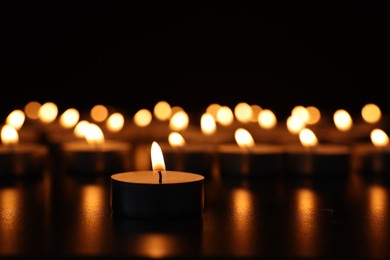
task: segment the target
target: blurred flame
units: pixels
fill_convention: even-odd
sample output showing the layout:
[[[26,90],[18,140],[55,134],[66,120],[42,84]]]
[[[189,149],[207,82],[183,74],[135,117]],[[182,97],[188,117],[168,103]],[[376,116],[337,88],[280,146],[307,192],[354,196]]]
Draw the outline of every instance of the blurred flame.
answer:
[[[189,122],[189,118],[187,113],[183,110],[181,111],[179,111],[172,115],[172,116],[169,123],[169,127],[174,131],[179,131],[187,129]]]
[[[155,106],[153,111],[154,115],[157,119],[161,121],[165,121],[169,119],[171,116],[172,112],[171,105],[166,101],[162,100],[162,101],[157,102]]]
[[[264,109],[259,113],[258,118],[258,123],[261,128],[267,129],[271,129],[275,127],[277,123],[277,119],[275,115],[271,110],[267,109]]]
[[[372,103],[367,103],[369,104],[364,105],[361,111],[361,115],[364,121],[371,124],[379,122],[379,121],[381,118],[382,114],[380,109],[377,105]]]
[[[165,171],[165,164],[162,151],[160,146],[159,146],[157,142],[154,141],[152,144],[151,149],[151,157],[152,167],[153,171]]]
[[[316,136],[312,130],[307,128],[303,128],[299,133],[299,138],[302,145],[306,147],[313,147],[317,145],[318,144],[318,140]]]
[[[200,121],[201,126],[201,130],[203,134],[207,135],[211,135],[215,133],[217,129],[216,127],[216,123],[212,115],[207,113],[203,113],[201,117],[201,123]]]
[[[58,108],[56,104],[52,102],[45,102],[39,109],[39,119],[44,123],[50,123],[54,122],[57,117],[58,113]]]
[[[151,123],[152,119],[152,113],[147,109],[140,109],[140,110],[136,112],[133,118],[135,124],[140,127],[145,127],[149,125]]]
[[[309,113],[309,117],[306,123],[306,124],[313,125],[319,122],[321,118],[321,113],[319,109],[317,107],[313,106],[309,106],[306,108],[308,113]]]
[[[232,110],[227,106],[222,106],[218,109],[217,114],[217,122],[224,126],[227,126],[232,124],[234,120],[234,115]]]
[[[234,114],[237,120],[242,123],[247,123],[251,120],[253,112],[251,107],[248,103],[244,102],[241,102],[237,104],[234,109]]]
[[[373,129],[370,134],[371,141],[375,146],[379,147],[383,147],[388,145],[389,143],[389,139],[388,135],[382,130],[377,128],[375,129]]]
[[[112,132],[118,132],[123,128],[125,120],[123,115],[117,111],[109,116],[106,122],[106,126],[109,131]]]
[[[217,121],[217,115],[218,111],[221,106],[222,105],[216,104],[218,103],[214,103],[207,106],[206,110],[206,114],[207,113],[212,115],[215,121]]]
[[[39,110],[41,106],[41,104],[39,102],[35,101],[30,101],[25,105],[24,110],[25,113],[28,118],[31,119],[35,120],[39,118]]]
[[[78,110],[74,108],[69,108],[63,112],[60,117],[59,120],[61,126],[67,129],[69,129],[75,126],[79,120],[80,116],[80,114]]]
[[[333,118],[336,128],[342,131],[346,131],[350,129],[352,127],[353,123],[352,117],[350,115],[346,110],[342,109],[337,109],[339,110],[335,111]]]
[[[305,123],[301,117],[292,114],[287,118],[286,125],[289,132],[293,134],[297,134],[306,126]]]
[[[306,125],[307,120],[308,121],[310,116],[308,111],[304,106],[298,105],[293,108],[291,112],[291,115],[299,117]]]
[[[88,125],[84,136],[86,140],[89,144],[103,144],[104,142],[104,136],[102,131],[100,127],[97,125],[93,123],[89,123]]]
[[[251,134],[247,130],[242,128],[238,128],[235,132],[235,138],[236,142],[240,147],[245,148],[250,148],[254,146],[254,140]]]
[[[98,122],[102,122],[107,119],[109,113],[107,107],[101,104],[96,104],[98,105],[93,106],[91,110],[90,111],[90,115],[93,121]]]
[[[169,134],[168,139],[169,144],[173,147],[183,147],[185,144],[185,140],[181,134],[177,132],[173,132]]]
[[[262,107],[258,105],[254,104],[255,105],[251,105],[252,112],[252,116],[250,120],[251,122],[256,123],[258,122],[258,116],[261,111],[262,111]]]
[[[25,114],[22,110],[18,109],[17,109],[13,111],[7,116],[5,123],[6,121],[6,124],[11,125],[17,130],[19,130],[23,125],[25,121]]]
[[[19,136],[17,130],[11,125],[7,125],[7,124],[3,126],[1,130],[1,139],[2,143],[6,145],[17,144],[19,140]]]
[[[83,138],[85,136],[88,129],[89,122],[86,120],[80,120],[76,125],[74,129],[74,134],[76,137]]]

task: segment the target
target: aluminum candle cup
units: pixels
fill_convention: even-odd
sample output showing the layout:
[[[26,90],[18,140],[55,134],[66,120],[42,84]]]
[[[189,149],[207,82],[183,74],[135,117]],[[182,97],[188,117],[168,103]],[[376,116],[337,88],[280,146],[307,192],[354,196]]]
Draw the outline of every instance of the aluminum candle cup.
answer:
[[[156,219],[167,218],[176,218],[201,216],[204,208],[204,176],[197,174],[187,172],[175,171],[133,171],[114,174],[111,177],[111,194],[110,203],[114,214],[124,215],[129,217],[138,218]]]

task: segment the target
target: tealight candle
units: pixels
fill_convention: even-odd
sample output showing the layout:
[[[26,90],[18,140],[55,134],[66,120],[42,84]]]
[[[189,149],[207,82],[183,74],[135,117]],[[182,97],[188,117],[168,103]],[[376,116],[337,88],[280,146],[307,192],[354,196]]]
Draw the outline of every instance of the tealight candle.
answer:
[[[260,177],[268,176],[277,177],[282,171],[282,167],[283,151],[282,146],[269,144],[255,144],[251,134],[245,128],[238,128],[235,132],[236,144],[223,144],[219,145],[217,150],[220,176],[252,177]]]
[[[350,147],[346,145],[328,144],[318,144],[318,140],[313,131],[307,128],[303,128],[299,133],[299,137],[302,145],[297,145],[295,144],[286,146],[286,154],[285,158],[286,174],[298,175],[316,177],[314,176],[329,177],[333,176],[344,177],[349,175],[351,163]]]
[[[111,180],[110,201],[113,212],[117,214],[135,218],[148,218],[152,219],[161,218],[178,218],[194,216],[201,216],[204,208],[204,176],[194,173],[179,171],[166,171],[161,147],[154,141],[151,147],[151,158],[153,169],[152,171],[134,171],[118,173],[111,176]]]
[[[0,146],[0,178],[6,178],[16,176],[26,176],[37,177],[42,176],[48,165],[47,157],[48,153],[48,147],[34,143],[18,143],[18,133],[14,127],[9,125],[4,125],[1,130],[1,138],[3,145]]]
[[[132,164],[132,147],[131,143],[111,140],[105,140],[101,130],[95,123],[89,123],[88,128],[85,134],[85,140],[81,140],[65,142],[60,144],[60,155],[63,158],[62,163],[64,164],[62,168],[68,173],[73,174],[81,174],[93,176],[101,174],[111,174],[118,171],[124,171],[130,169]]]

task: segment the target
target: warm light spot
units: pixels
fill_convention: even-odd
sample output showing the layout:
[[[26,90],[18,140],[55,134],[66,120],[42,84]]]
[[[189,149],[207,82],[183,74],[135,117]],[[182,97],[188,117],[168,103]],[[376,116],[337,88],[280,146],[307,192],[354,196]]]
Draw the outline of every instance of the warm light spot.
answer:
[[[291,115],[299,117],[302,121],[306,124],[306,123],[309,119],[309,113],[305,107],[299,105],[294,107],[291,112]]]
[[[383,130],[379,129],[373,129],[370,134],[371,141],[375,146],[379,147],[383,147],[388,145],[389,143],[389,138],[388,136]]]
[[[214,103],[207,106],[206,110],[206,114],[207,113],[212,115],[215,121],[216,120],[217,122],[217,115],[219,108],[220,110],[221,105],[217,104],[218,103]]]
[[[312,215],[313,215],[315,208],[315,204],[316,204],[315,200],[315,196],[313,192],[309,189],[305,188],[302,188],[297,191],[297,199],[298,209],[300,213],[304,215],[304,217],[306,217]]]
[[[39,110],[41,106],[41,104],[39,102],[35,101],[30,101],[25,105],[24,110],[25,113],[27,118],[35,120],[39,118]]]
[[[8,145],[17,144],[19,140],[19,136],[17,130],[12,126],[7,124],[3,126],[1,130],[1,140],[3,144]]]
[[[237,120],[242,123],[247,123],[251,120],[253,112],[251,107],[248,103],[244,102],[241,102],[237,104],[234,109],[234,114]]]
[[[169,127],[174,131],[179,131],[187,129],[189,122],[189,117],[187,113],[183,110],[181,111],[179,111],[172,115],[169,122]]]
[[[104,143],[104,136],[102,131],[100,127],[97,125],[93,123],[89,123],[91,124],[88,124],[85,134],[85,138],[88,143],[91,144],[99,145]]]
[[[288,131],[292,134],[297,134],[306,126],[304,122],[301,117],[300,117],[296,115],[291,115],[287,118],[286,123],[286,124]]]
[[[124,117],[121,113],[117,112],[115,112],[109,116],[106,122],[106,126],[109,131],[112,132],[119,132],[123,127],[125,122],[125,118]]]
[[[253,199],[251,195],[252,193],[247,189],[243,188],[233,189],[233,195],[232,193],[233,199],[233,205],[235,213],[242,217],[248,216],[253,209],[252,199],[253,201]]]
[[[335,112],[333,117],[334,123],[337,128],[338,129],[342,131],[346,131],[350,129],[352,126],[353,122],[352,118],[349,113],[345,110],[344,109],[340,109]]]
[[[318,144],[318,140],[316,136],[312,130],[307,128],[303,128],[299,133],[299,138],[302,145],[306,147],[313,147],[317,145]]]
[[[185,110],[181,107],[179,106],[173,106],[171,109],[171,116],[173,116],[175,114],[180,111],[184,111]]]
[[[139,255],[141,255],[141,258],[150,259],[167,259],[172,258],[173,255],[177,254],[178,247],[177,244],[178,244],[174,237],[166,234],[152,233],[145,233],[139,236],[137,240],[135,240],[136,245],[136,249],[139,251]]]
[[[305,109],[308,111],[309,115],[309,117],[307,121],[306,120],[306,124],[311,125],[313,125],[319,122],[321,118],[321,113],[319,109],[317,107],[313,106],[309,106]]]
[[[88,129],[89,123],[87,120],[80,120],[76,125],[74,129],[74,135],[79,138],[83,138],[85,136]]]
[[[160,146],[159,146],[157,142],[154,141],[152,144],[151,149],[151,157],[152,167],[153,171],[165,171],[165,164],[162,151]]]
[[[61,115],[59,119],[59,121],[62,127],[69,129],[75,126],[79,120],[80,116],[80,114],[78,110],[74,108],[68,108],[68,109],[64,111]]]
[[[133,118],[135,124],[140,127],[145,127],[149,125],[151,123],[152,119],[152,113],[147,109],[140,109],[140,110],[136,112]]]
[[[381,112],[380,108],[375,104],[371,103],[367,103],[369,104],[364,105],[361,111],[361,115],[364,121],[371,124],[379,122],[379,119],[380,121],[382,115]]]
[[[171,116],[172,111],[171,109],[171,105],[166,101],[160,101],[155,104],[153,111],[154,115],[158,120],[163,121],[167,121]]]
[[[235,132],[235,140],[238,145],[243,148],[249,148],[254,146],[254,140],[251,134],[247,130],[242,128],[238,128]]]
[[[201,125],[201,130],[203,134],[208,135],[213,135],[216,131],[217,130],[216,123],[213,116],[211,114],[205,113],[203,114],[202,114],[200,123]]]
[[[256,123],[258,122],[258,116],[261,111],[262,111],[262,107],[258,105],[254,104],[255,105],[251,105],[252,112],[252,116],[250,120],[251,122]]]
[[[217,114],[217,120],[215,121],[224,126],[227,126],[232,124],[234,120],[234,115],[232,110],[227,106],[222,106],[218,109]]]
[[[46,102],[40,107],[39,112],[39,119],[44,123],[50,123],[54,122],[57,117],[58,113],[58,108],[56,104],[52,102]]]
[[[259,113],[258,118],[258,123],[261,128],[267,129],[271,129],[275,127],[277,123],[277,119],[275,115],[271,110],[267,109],[264,109]]]
[[[177,132],[171,132],[168,137],[168,141],[171,146],[174,147],[183,147],[185,144],[185,140],[181,134]]]
[[[7,117],[5,123],[12,126],[17,130],[19,130],[23,125],[25,121],[25,115],[23,111],[19,109],[15,110],[13,110]]]
[[[98,104],[94,106],[93,107],[90,111],[90,115],[92,120],[96,122],[102,122],[107,119],[109,113],[107,107],[101,104]]]
[[[388,198],[387,193],[385,188],[379,185],[373,185],[369,190],[369,196],[370,212],[377,221],[382,221],[386,220],[387,213],[388,207]]]

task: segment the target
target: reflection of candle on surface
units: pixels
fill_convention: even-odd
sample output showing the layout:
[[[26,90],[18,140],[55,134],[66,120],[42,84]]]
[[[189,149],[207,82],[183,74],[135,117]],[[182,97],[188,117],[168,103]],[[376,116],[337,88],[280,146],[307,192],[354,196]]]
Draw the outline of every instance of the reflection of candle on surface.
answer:
[[[118,214],[136,218],[173,218],[195,216],[201,216],[204,206],[204,176],[193,173],[178,171],[165,171],[165,164],[161,148],[156,142],[153,142],[151,148],[151,158],[153,169],[152,171],[136,171],[119,173],[111,175],[111,205],[113,212]]]
[[[41,176],[46,169],[47,163],[47,156],[48,150],[45,146],[33,143],[19,143],[19,136],[17,130],[13,126],[5,124],[1,129],[1,138],[2,144],[0,147],[0,177],[23,176]]]
[[[390,172],[390,153],[389,138],[385,131],[378,128],[374,128],[370,133],[370,137],[371,143],[367,143],[355,144],[354,149],[354,156],[356,163],[357,170],[361,173],[371,175],[374,177],[387,172]]]
[[[286,173],[289,174],[307,176],[346,176],[349,174],[350,164],[350,151],[349,147],[345,145],[327,144],[319,144],[317,137],[311,129],[307,128],[303,128],[299,133],[299,138],[302,145],[292,145],[286,146]]]
[[[94,176],[98,174],[112,173],[118,171],[128,170],[131,166],[131,157],[132,147],[130,143],[110,140],[109,141],[105,140],[103,133],[97,125],[93,123],[87,123],[84,135],[85,140],[71,141],[62,143],[60,148],[63,156],[64,168],[66,172],[73,174],[84,174]]]
[[[218,146],[219,169],[221,176],[246,176],[251,177],[272,176],[276,177],[282,171],[282,164],[283,150],[281,146],[268,144],[260,144],[256,145],[252,136],[245,128],[238,128],[235,132],[235,136],[236,144],[222,144]]]

